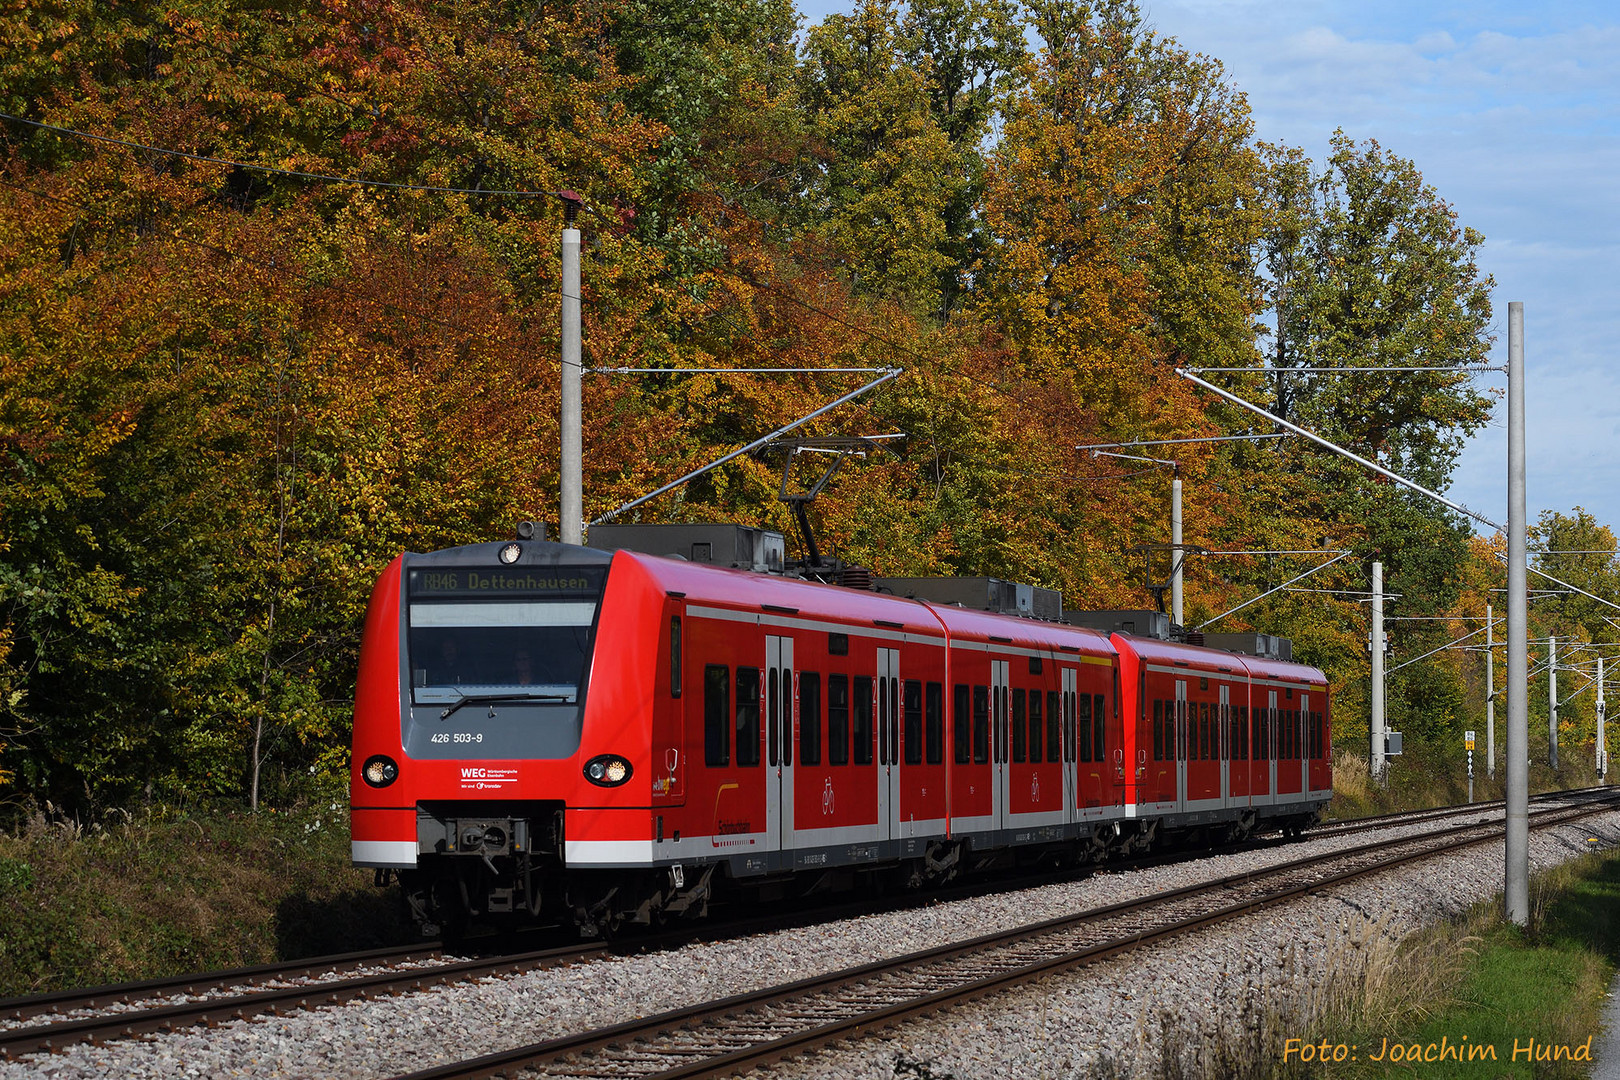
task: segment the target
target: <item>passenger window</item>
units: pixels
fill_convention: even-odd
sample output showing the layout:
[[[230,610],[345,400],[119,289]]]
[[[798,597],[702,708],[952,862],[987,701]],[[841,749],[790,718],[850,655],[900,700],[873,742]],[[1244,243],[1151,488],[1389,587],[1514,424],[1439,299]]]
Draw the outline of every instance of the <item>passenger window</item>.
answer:
[[[926,760],[928,764],[937,765],[943,763],[943,685],[937,682],[928,682],[926,686]]]
[[[1012,691],[1011,723],[1012,761],[1018,763],[1025,763],[1027,753],[1027,690],[1015,687]]]
[[[849,680],[846,674],[829,674],[827,683],[828,697],[827,717],[828,723],[828,765],[843,765],[849,762]]]
[[[670,695],[674,698],[680,698],[682,689],[682,656],[681,617],[671,617],[669,658],[670,668],[669,677]]]
[[[1211,756],[1210,735],[1210,705],[1206,702],[1200,705],[1199,760],[1209,760]]]
[[[990,733],[989,712],[990,708],[989,687],[977,685],[973,687],[973,759],[975,763],[987,763],[990,758]]]
[[[970,687],[964,684],[956,684],[953,689],[953,737],[954,747],[953,758],[956,763],[969,763],[971,752],[970,715]]]
[[[799,713],[800,763],[807,766],[821,765],[822,752],[821,679],[819,673],[801,672],[799,678]]]
[[[705,669],[704,696],[705,764],[709,766],[725,766],[729,764],[730,672],[726,665],[707,665]]]
[[[759,668],[740,667],[736,669],[735,682],[736,693],[735,714],[736,740],[736,761],[739,766],[756,766],[760,764],[760,714],[759,703],[760,691]]]
[[[923,747],[923,716],[922,685],[919,680],[905,680],[904,685],[904,721],[903,752],[905,764],[921,764]]]
[[[1106,761],[1105,733],[1106,727],[1106,713],[1103,695],[1093,695],[1093,714],[1094,736],[1093,744],[1095,760],[1099,762]]]
[[[1046,746],[1047,762],[1056,763],[1061,762],[1061,699],[1058,691],[1046,691]]]
[[[1079,742],[1079,760],[1083,762],[1091,762],[1092,756],[1091,695],[1081,694],[1079,698],[1079,720],[1078,724]]]
[[[1164,745],[1163,728],[1163,704],[1162,700],[1155,699],[1153,703],[1153,760],[1162,762]]]
[[[1033,690],[1029,692],[1028,700],[1029,762],[1040,763],[1043,756],[1043,720],[1041,691]]]
[[[852,731],[853,761],[855,765],[867,765],[872,763],[873,753],[873,678],[858,675],[854,680],[852,709],[853,715]]]

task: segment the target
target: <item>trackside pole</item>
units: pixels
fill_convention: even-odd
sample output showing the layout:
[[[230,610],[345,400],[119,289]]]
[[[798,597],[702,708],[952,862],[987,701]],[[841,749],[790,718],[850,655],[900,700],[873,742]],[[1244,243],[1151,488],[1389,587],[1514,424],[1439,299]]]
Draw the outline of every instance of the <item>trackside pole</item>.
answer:
[[[1597,659],[1597,692],[1596,709],[1597,731],[1596,766],[1599,776],[1600,783],[1606,783],[1607,762],[1606,747],[1606,708],[1604,690],[1604,659],[1600,655]]]
[[[1487,643],[1486,658],[1487,677],[1486,686],[1487,756],[1487,773],[1489,778],[1495,779],[1495,755],[1496,751],[1495,732],[1494,646],[1493,637],[1493,615],[1491,605],[1487,605],[1486,628]]]
[[[1528,925],[1528,698],[1525,438],[1523,302],[1510,302],[1508,325],[1508,446],[1507,613],[1508,645],[1507,654],[1506,825],[1504,856],[1506,918],[1520,926]]]
[[[581,232],[574,226],[579,206],[577,200],[564,198],[565,227],[562,233],[561,262],[561,382],[560,432],[561,436],[559,538],[564,544],[583,544],[582,467],[582,366],[580,268]]]
[[[1374,781],[1382,781],[1385,771],[1386,727],[1385,723],[1383,607],[1382,563],[1374,560],[1371,572],[1371,625],[1369,647],[1371,659],[1370,718],[1370,770]]]
[[[1183,625],[1183,582],[1182,483],[1178,470],[1172,484],[1171,526],[1172,588],[1172,622],[1178,626]]]
[[[1558,769],[1558,729],[1557,668],[1556,638],[1551,636],[1548,640],[1549,710],[1549,766],[1555,773]]]

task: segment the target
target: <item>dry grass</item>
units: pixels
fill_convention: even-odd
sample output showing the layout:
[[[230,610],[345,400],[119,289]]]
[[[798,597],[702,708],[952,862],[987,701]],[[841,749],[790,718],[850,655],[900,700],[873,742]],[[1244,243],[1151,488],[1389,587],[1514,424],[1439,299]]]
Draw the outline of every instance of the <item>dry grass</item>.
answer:
[[[347,817],[340,802],[296,813],[132,814],[116,811],[100,822],[84,823],[40,807],[10,834],[0,834],[0,997],[268,962],[275,959],[350,950],[402,939],[407,931],[393,895],[372,888],[370,874],[349,867]]]

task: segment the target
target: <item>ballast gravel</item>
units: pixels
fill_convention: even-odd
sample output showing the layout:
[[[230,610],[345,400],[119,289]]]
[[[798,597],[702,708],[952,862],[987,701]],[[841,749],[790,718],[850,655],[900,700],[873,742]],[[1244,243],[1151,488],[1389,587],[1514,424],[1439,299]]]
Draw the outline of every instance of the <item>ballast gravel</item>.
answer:
[[[1431,822],[1198,859],[816,926],[447,986],[409,994],[96,1046],[81,1045],[0,1064],[0,1080],[210,1077],[359,1078],[388,1077],[935,946],[1324,852],[1425,831]],[[1180,1073],[1199,1076],[1217,1058],[1222,1036],[1264,1014],[1285,1023],[1308,1012],[1313,991],[1334,956],[1461,911],[1501,889],[1500,848],[1488,846],[1334,889],[1317,896],[894,1029],[886,1034],[761,1070],[762,1075],[818,1077],[1067,1077],[1159,1074],[1164,1054],[1181,1055]],[[1533,866],[1542,869],[1593,847],[1620,847],[1620,811],[1530,835]]]

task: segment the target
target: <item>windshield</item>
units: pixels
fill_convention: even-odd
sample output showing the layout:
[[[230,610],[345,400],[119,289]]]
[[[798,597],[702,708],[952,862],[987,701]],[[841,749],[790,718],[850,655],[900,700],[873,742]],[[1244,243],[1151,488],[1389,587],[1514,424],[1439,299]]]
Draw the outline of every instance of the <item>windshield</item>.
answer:
[[[408,623],[408,642],[414,703],[455,703],[467,697],[510,696],[515,699],[542,699],[577,704],[586,669],[597,605],[595,595],[585,599],[581,594],[599,594],[600,582],[568,581],[584,588],[567,588],[547,596],[521,586],[487,598],[470,598],[465,582],[450,588],[443,587],[444,574],[413,574]]]

